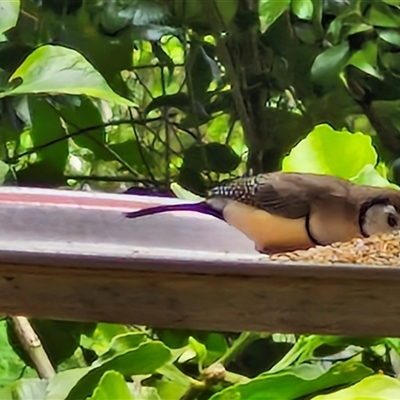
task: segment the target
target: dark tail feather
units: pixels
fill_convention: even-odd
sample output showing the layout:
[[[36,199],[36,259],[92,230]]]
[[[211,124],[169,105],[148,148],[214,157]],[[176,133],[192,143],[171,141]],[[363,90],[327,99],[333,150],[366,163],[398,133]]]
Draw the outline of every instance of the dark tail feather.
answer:
[[[223,216],[221,212],[212,208],[208,203],[204,202],[197,203],[176,204],[170,205],[162,205],[139,210],[137,211],[126,213],[124,214],[126,218],[135,218],[157,214],[172,211],[191,211],[200,213],[212,216],[219,219],[224,220]]]

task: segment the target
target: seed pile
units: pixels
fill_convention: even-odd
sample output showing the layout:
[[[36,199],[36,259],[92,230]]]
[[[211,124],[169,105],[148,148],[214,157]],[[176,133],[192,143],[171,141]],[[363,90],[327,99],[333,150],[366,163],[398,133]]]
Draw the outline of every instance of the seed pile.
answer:
[[[400,233],[393,233],[389,234],[377,234],[365,239],[357,238],[347,242],[337,243],[327,246],[318,246],[308,249],[276,254],[270,256],[271,260],[282,262],[289,261],[294,261],[311,262],[325,264],[334,264],[341,263],[354,264],[400,266]]]

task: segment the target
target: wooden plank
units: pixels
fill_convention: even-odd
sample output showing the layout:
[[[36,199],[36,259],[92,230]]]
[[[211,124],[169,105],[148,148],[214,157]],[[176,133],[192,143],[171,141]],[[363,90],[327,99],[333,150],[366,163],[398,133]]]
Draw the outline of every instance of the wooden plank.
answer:
[[[134,220],[123,219],[122,212],[162,202],[170,203],[178,200],[49,190],[2,188],[0,194],[0,313],[72,320],[83,320],[141,324],[164,327],[236,331],[251,330],[275,332],[392,336],[400,336],[400,298],[398,294],[400,282],[400,268],[340,265],[335,266],[294,264],[279,265],[256,253],[251,242],[226,224],[213,218],[192,213],[172,213]]]

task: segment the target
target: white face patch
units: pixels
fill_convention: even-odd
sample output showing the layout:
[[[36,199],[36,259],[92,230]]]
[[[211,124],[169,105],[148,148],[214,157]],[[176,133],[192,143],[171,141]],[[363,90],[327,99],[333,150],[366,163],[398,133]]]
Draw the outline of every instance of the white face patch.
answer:
[[[368,209],[365,214],[365,218],[363,224],[363,230],[367,235],[371,235],[379,233],[385,233],[390,232],[396,230],[400,230],[400,215],[395,208],[391,205],[375,204]]]

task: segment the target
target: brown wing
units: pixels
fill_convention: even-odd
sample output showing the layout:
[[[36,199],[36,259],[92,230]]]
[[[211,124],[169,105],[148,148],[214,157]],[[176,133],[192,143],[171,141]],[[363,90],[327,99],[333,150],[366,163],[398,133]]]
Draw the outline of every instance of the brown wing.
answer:
[[[305,216],[310,213],[311,204],[315,205],[330,201],[341,202],[346,202],[349,195],[349,191],[352,186],[350,182],[335,177],[315,174],[289,173],[276,172],[276,173],[263,174],[248,178],[241,178],[213,189],[210,193],[210,197],[221,196],[260,208],[270,213],[293,219],[300,218]]]

